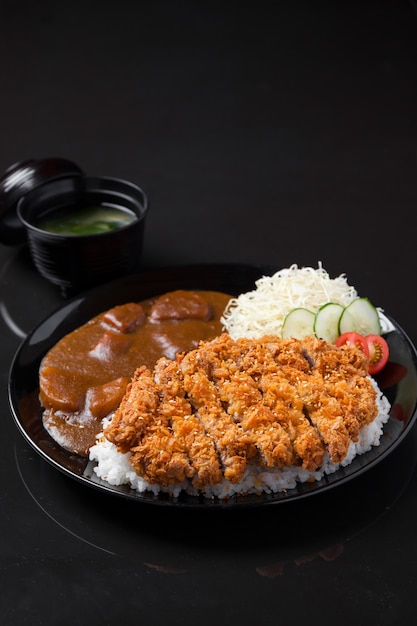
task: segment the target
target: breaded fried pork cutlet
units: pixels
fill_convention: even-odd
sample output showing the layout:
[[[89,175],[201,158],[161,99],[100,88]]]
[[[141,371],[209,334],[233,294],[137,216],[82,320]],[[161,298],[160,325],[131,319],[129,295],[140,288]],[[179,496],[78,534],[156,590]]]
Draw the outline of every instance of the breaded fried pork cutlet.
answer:
[[[368,364],[365,355],[355,346],[336,347],[323,340],[310,337],[302,340],[265,336],[259,339],[233,339],[225,333],[213,340],[201,342],[196,349],[180,354],[173,360],[161,358],[152,371],[146,367],[138,368],[118,409],[104,431],[104,440],[127,457],[131,467],[147,484],[168,487],[187,484],[200,491],[209,489],[225,481],[232,485],[240,484],[251,471],[262,472],[277,471],[295,467],[302,471],[313,473],[323,467],[325,461],[336,465],[344,461],[364,428],[375,420],[379,411],[377,386],[368,375]]]

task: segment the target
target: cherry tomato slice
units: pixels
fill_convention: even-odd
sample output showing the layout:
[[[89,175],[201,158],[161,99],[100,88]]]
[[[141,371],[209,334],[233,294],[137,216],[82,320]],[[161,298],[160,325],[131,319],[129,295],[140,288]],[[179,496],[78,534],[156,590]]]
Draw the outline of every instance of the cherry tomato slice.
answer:
[[[379,335],[370,334],[364,337],[368,345],[369,359],[369,373],[373,375],[380,371],[387,363],[389,356],[389,348],[385,339]]]
[[[339,347],[346,344],[355,346],[361,349],[368,358],[369,356],[369,350],[368,343],[363,335],[353,331],[342,333],[336,340],[335,345]]]

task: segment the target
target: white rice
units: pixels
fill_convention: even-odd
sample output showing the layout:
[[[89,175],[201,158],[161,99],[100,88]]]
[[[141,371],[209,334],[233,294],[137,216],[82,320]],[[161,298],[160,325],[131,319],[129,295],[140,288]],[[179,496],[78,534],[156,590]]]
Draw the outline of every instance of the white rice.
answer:
[[[314,472],[308,471],[296,466],[291,466],[283,468],[268,468],[252,465],[248,467],[241,481],[233,484],[226,480],[201,492],[197,491],[190,483],[185,482],[181,484],[164,487],[148,483],[134,471],[129,461],[130,452],[123,454],[118,452],[114,444],[105,439],[103,435],[99,435],[96,445],[92,446],[90,450],[90,460],[97,463],[93,470],[97,477],[112,485],[119,485],[126,484],[138,492],[152,491],[156,496],[159,492],[166,492],[175,498],[183,491],[191,495],[203,495],[208,498],[216,497],[223,500],[236,494],[253,494],[282,492],[295,488],[298,483],[316,481],[350,464],[356,456],[366,453],[374,447],[379,445],[385,423],[389,420],[390,403],[379,389],[375,381],[371,378],[372,383],[377,392],[378,415],[373,422],[362,428],[357,442],[351,442],[346,456],[343,461],[337,464],[332,463],[327,456],[322,466]],[[103,422],[104,429],[107,422]]]

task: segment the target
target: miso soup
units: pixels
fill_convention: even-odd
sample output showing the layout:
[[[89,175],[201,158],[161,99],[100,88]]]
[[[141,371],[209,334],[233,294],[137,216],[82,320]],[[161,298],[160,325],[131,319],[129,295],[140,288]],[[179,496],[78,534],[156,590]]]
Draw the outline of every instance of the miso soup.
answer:
[[[83,207],[69,206],[49,212],[45,216],[41,218],[37,224],[38,228],[52,233],[70,236],[91,235],[105,233],[118,229],[130,223],[136,219],[136,215],[132,212],[118,207],[105,205]]]

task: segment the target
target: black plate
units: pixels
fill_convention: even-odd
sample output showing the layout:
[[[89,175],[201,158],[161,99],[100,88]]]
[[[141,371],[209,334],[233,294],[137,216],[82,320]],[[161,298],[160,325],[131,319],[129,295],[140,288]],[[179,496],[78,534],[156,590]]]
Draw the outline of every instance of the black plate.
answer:
[[[14,419],[21,433],[41,457],[69,476],[84,484],[104,492],[139,502],[173,507],[224,508],[260,506],[282,504],[326,491],[359,476],[387,457],[409,432],[417,416],[417,352],[407,335],[395,321],[387,316],[394,329],[386,335],[390,350],[390,361],[379,377],[378,383],[391,403],[391,416],[385,427],[379,446],[364,454],[356,457],[350,465],[313,483],[302,483],[285,493],[239,496],[235,496],[226,501],[215,499],[211,500],[184,495],[174,499],[164,494],[139,493],[125,485],[113,486],[97,478],[92,470],[93,464],[85,459],[69,453],[56,444],[43,428],[41,407],[38,398],[38,374],[40,362],[48,350],[61,338],[101,312],[115,305],[134,300],[139,301],[175,289],[203,289],[223,291],[234,295],[254,289],[256,278],[274,271],[263,267],[232,265],[219,265],[184,266],[150,271],[126,277],[90,291],[72,299],[45,319],[24,339],[13,360],[9,376],[9,401]]]

